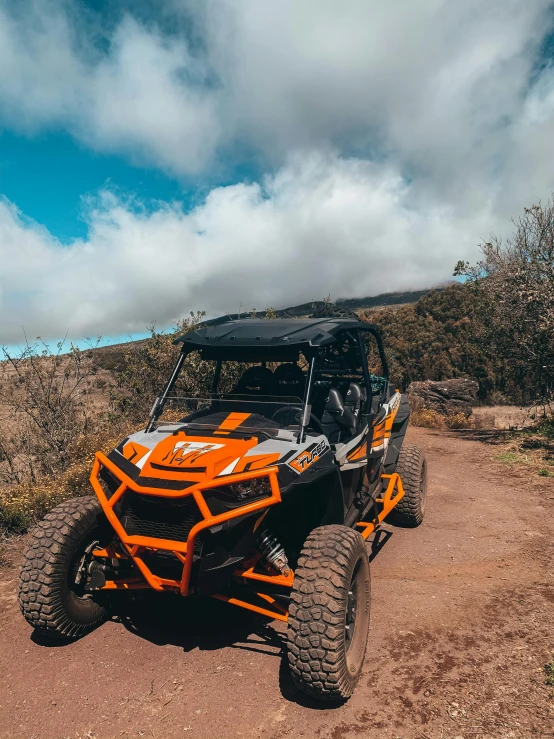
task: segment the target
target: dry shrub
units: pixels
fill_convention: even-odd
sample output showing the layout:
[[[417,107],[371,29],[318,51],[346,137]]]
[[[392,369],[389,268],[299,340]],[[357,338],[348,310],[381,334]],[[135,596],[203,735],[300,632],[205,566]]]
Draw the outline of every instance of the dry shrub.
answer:
[[[91,394],[97,371],[90,352],[71,347],[69,352],[65,353],[61,342],[54,353],[46,345],[28,346],[17,358],[4,351],[5,359],[0,377],[0,402],[8,410],[3,416],[0,437],[0,530],[22,532],[58,503],[67,498],[90,494],[89,476],[95,451],[100,450],[108,452],[121,438],[144,425],[145,415],[140,424],[122,414],[98,410]]]
[[[445,416],[444,416],[436,411],[428,408],[420,408],[411,412],[410,421],[412,425],[425,428],[429,428],[442,429],[446,428]]]
[[[495,420],[493,414],[483,414],[477,417],[473,415],[468,417],[463,413],[458,413],[445,415],[440,413],[433,409],[423,407],[417,409],[412,412],[410,418],[412,425],[425,428],[463,430],[474,430],[494,428]]]
[[[39,520],[54,506],[66,499],[91,494],[91,489],[89,480],[95,452],[100,451],[107,453],[120,441],[122,436],[128,435],[139,428],[130,428],[128,424],[114,423],[110,426],[104,426],[98,433],[90,433],[80,438],[73,448],[73,457],[66,467],[55,474],[43,475],[36,479],[27,478],[16,485],[7,486],[0,490],[0,530],[22,533]]]
[[[104,392],[109,392],[109,409],[100,408],[92,393],[98,389],[98,367],[93,353],[72,347],[65,353],[62,341],[53,352],[44,344],[29,346],[16,358],[4,352],[6,361],[0,368],[0,403],[9,410],[3,415],[0,436],[0,531],[22,533],[55,505],[68,498],[91,494],[89,476],[96,450],[108,452],[125,436],[144,427],[154,400],[164,386],[175,364],[180,348],[172,343],[176,336],[197,327],[203,315],[197,312],[181,322],[174,333],[157,332],[153,328],[150,340],[131,344],[123,350],[116,370],[115,379]],[[210,390],[212,366],[194,353],[187,358],[174,393],[182,397],[204,395]],[[225,391],[234,385],[240,370],[238,363],[228,363],[220,379]],[[165,419],[181,417],[182,411],[169,409]]]
[[[193,330],[199,326],[204,314],[199,311],[178,323],[175,332],[156,331],[155,327],[150,327],[151,335],[147,341],[129,343],[122,351],[119,366],[115,375],[115,387],[111,388],[110,401],[113,415],[134,421],[147,418],[155,398],[163,388],[170,376],[180,351],[180,346],[173,343],[177,335]],[[173,394],[188,397],[204,394],[208,390],[211,379],[209,371],[210,364],[204,363],[196,353],[188,357]]]
[[[520,389],[514,399],[545,405],[554,400],[554,194],[548,202],[535,204],[524,210],[522,215],[513,221],[514,231],[510,239],[503,240],[495,235],[481,245],[481,259],[474,267],[461,261],[456,265],[455,274],[463,274],[468,278],[466,285],[473,294],[474,303],[479,306],[481,322],[481,340],[489,356],[503,357],[505,374],[513,387]]]
[[[17,358],[4,349],[5,360],[0,385],[0,402],[9,409],[4,421],[7,432],[0,434],[0,483],[9,486],[38,481],[41,477],[54,475],[67,468],[75,457],[81,438],[98,431],[104,420],[91,413],[91,406],[87,396],[91,390],[96,372],[89,354],[73,346],[64,354],[64,344],[60,341],[54,353],[44,343],[36,347],[27,346]]]

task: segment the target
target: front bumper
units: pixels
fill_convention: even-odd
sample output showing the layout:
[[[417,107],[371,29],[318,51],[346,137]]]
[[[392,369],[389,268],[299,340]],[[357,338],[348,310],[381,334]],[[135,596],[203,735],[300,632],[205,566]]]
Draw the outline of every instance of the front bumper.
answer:
[[[186,596],[191,592],[190,582],[196,539],[201,531],[257,511],[261,511],[281,501],[276,466],[198,483],[181,491],[144,487],[138,484],[102,453],[98,452],[95,457],[90,481],[104,513],[120,540],[123,548],[140,572],[149,587],[159,591],[168,590],[177,591]],[[202,518],[190,529],[186,541],[182,541],[131,534],[127,532],[116,512],[115,508],[128,490],[141,495],[170,499],[192,497]],[[267,497],[240,506],[216,515],[211,512],[203,493],[218,487],[264,477],[269,479],[271,494]],[[146,563],[143,555],[159,551],[170,552],[183,565],[180,579],[165,578],[153,573]],[[100,474],[103,467],[120,483],[109,499],[100,482]],[[108,581],[107,588],[133,588],[143,586],[136,579],[125,581]],[[114,557],[114,551],[96,550],[93,554],[97,557]]]

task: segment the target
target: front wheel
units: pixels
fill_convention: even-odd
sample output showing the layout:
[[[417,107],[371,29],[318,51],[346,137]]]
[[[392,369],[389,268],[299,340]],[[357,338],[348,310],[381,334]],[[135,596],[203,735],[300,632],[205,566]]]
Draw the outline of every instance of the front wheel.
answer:
[[[288,659],[292,677],[297,687],[311,696],[324,701],[341,701],[351,696],[359,679],[366,650],[370,612],[370,571],[365,542],[358,532],[342,525],[330,525],[317,528],[307,538],[296,568],[289,609],[288,632]]]
[[[64,640],[80,637],[100,624],[107,616],[107,609],[84,589],[84,572],[94,548],[105,543],[109,533],[109,527],[98,501],[92,497],[82,497],[63,502],[48,513],[32,532],[32,537],[24,558],[20,574],[18,596],[21,611],[26,619],[39,633],[50,638]]]

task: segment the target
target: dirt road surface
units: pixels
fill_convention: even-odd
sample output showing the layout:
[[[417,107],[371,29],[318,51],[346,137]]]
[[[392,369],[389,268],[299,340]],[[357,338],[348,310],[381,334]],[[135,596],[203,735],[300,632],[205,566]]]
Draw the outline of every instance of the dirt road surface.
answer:
[[[554,689],[545,683],[544,665],[554,658],[553,480],[527,476],[495,462],[496,447],[458,434],[409,429],[410,441],[425,448],[431,470],[427,517],[417,530],[396,529],[372,558],[373,597],[370,639],[362,678],[353,699],[339,707],[319,706],[295,692],[285,668],[282,625],[265,624],[232,606],[214,601],[180,601],[163,595],[148,599],[146,607],[114,620],[76,643],[58,647],[40,644],[18,611],[15,595],[17,571],[15,563],[2,568],[0,588],[0,736],[36,739],[137,737],[203,739],[265,738],[370,739],[509,739],[554,737]]]

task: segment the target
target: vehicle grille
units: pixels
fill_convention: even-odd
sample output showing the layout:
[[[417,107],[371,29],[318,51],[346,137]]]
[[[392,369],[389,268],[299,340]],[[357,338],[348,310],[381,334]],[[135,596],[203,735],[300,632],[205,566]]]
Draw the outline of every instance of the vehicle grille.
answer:
[[[195,524],[203,519],[193,498],[187,497],[177,500],[171,500],[167,498],[156,498],[137,494],[129,490],[124,498],[121,514],[121,523],[128,534],[180,541],[185,542],[190,531]]]
[[[173,553],[164,551],[159,551],[155,552],[146,552],[141,555],[143,560],[152,573],[159,577],[180,581],[183,573],[183,563],[178,560]]]

